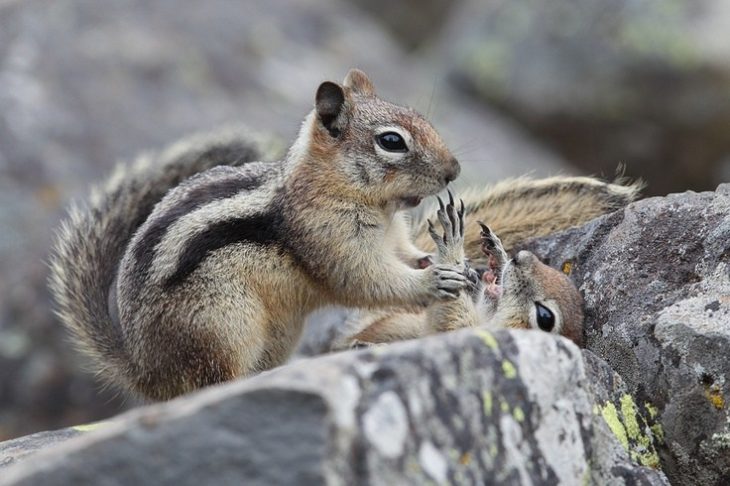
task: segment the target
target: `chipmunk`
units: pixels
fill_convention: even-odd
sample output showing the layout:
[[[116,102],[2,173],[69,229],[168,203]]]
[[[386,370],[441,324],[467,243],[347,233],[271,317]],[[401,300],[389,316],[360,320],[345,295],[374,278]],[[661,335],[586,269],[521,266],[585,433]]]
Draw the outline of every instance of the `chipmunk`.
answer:
[[[511,260],[499,238],[489,227],[479,222],[481,250],[489,265],[481,275],[472,269],[471,284],[455,300],[434,303],[421,313],[383,313],[371,322],[351,340],[348,347],[360,347],[393,341],[420,337],[431,334],[470,327],[536,329],[563,335],[581,346],[583,341],[583,320],[582,298],[576,287],[565,274],[544,264],[531,252],[522,250]],[[463,201],[459,210],[450,192],[447,205],[438,199],[440,207],[436,214],[444,233],[439,233],[428,219],[429,233],[437,249],[436,261],[469,267],[464,253],[465,221],[465,209]]]
[[[51,289],[57,301],[58,315],[106,379],[146,398],[162,400],[205,386],[269,369],[285,361],[300,337],[305,316],[316,308],[332,304],[351,306],[426,306],[436,301],[453,299],[468,284],[460,267],[443,263],[417,268],[427,255],[412,244],[403,210],[444,189],[460,172],[459,163],[427,120],[414,111],[379,99],[369,78],[360,70],[350,70],[342,85],[327,81],[317,88],[314,107],[284,159],[276,162],[255,162],[258,152],[244,144],[226,155],[197,150],[164,154],[160,161],[144,159],[127,171],[119,171],[102,189],[93,192],[87,208],[74,207],[60,231],[52,259]]]
[[[513,285],[506,289],[511,291],[500,300],[493,298],[483,298],[471,304],[465,301],[469,294],[462,293],[456,301],[440,306],[432,306],[427,310],[405,307],[354,311],[343,328],[348,330],[335,340],[331,350],[339,350],[368,343],[382,343],[412,338],[435,332],[473,325],[478,322],[488,322],[497,327],[524,327],[527,321],[531,327],[549,328],[548,324],[536,322],[537,313],[529,321],[523,312],[534,310],[530,304],[508,306],[517,299],[545,295],[542,284],[554,281],[553,289],[561,289],[558,294],[575,297],[575,289],[561,273],[542,264],[533,254],[520,252],[514,261],[523,265],[507,265],[506,251],[528,238],[544,236],[557,231],[583,224],[597,217],[622,208],[637,198],[644,184],[640,181],[629,183],[619,178],[615,183],[608,183],[595,178],[559,176],[541,179],[519,178],[504,181],[481,190],[469,189],[465,194],[463,249],[459,246],[460,253],[448,261],[458,262],[464,259],[458,256],[464,254],[473,266],[492,276],[492,281],[483,283],[490,289],[498,288],[494,276],[502,274],[496,269],[506,269],[507,280],[527,282],[521,294],[512,293],[517,287]],[[418,247],[431,252],[436,251],[437,245],[427,223],[432,218],[440,218],[438,212],[424,211],[430,217],[417,219],[414,223],[414,237]],[[564,325],[554,323],[551,332],[558,332],[580,345],[582,341],[582,331],[578,324]],[[523,311],[522,318],[509,317],[509,308]],[[574,316],[579,314],[566,303],[564,309]],[[502,302],[501,312],[494,316],[496,302]],[[480,226],[476,221],[488,221],[490,229]],[[558,315],[555,309],[543,304],[554,316]],[[495,241],[490,250],[486,246],[490,239]],[[548,316],[547,312],[541,310],[540,316]]]

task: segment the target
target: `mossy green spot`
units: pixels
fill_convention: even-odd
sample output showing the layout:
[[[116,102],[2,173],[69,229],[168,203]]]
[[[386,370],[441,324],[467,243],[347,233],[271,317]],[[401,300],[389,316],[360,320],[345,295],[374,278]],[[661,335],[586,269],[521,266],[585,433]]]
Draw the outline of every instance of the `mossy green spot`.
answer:
[[[652,420],[656,418],[658,415],[658,408],[648,402],[644,402],[644,406],[649,416]]]
[[[522,422],[525,420],[525,416],[523,411],[519,406],[515,406],[513,410],[513,416],[517,422]]]
[[[492,334],[487,331],[482,329],[475,330],[476,335],[481,338],[486,345],[493,350],[498,350],[499,348],[498,343]]]
[[[485,415],[491,415],[493,410],[493,401],[491,392],[487,391],[482,392],[483,409]]]
[[[502,413],[509,413],[509,405],[506,400],[502,399],[500,399],[500,409]]]
[[[664,433],[662,425],[658,423],[654,424],[650,428],[654,437],[658,444],[659,443],[664,443]]]
[[[502,363],[502,366],[503,372],[506,378],[510,379],[514,379],[516,377],[517,373],[515,366],[509,361],[505,359]]]
[[[628,438],[624,426],[619,418],[617,409],[613,403],[607,402],[601,409],[602,416],[610,429],[624,448],[628,451],[629,445]]]
[[[623,421],[628,437],[635,440],[638,439],[641,434],[636,414],[636,408],[632,396],[628,394],[623,394],[620,399],[621,409]]]

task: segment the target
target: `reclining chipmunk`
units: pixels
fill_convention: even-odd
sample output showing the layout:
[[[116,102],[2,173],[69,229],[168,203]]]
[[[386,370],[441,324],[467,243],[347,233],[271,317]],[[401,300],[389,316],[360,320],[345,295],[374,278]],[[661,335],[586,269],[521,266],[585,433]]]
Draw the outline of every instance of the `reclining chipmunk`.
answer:
[[[441,264],[462,265],[471,283],[465,291],[457,291],[457,299],[435,303],[422,312],[407,311],[371,313],[369,324],[349,341],[350,348],[418,337],[456,329],[480,326],[490,329],[510,328],[523,329],[538,329],[567,337],[581,347],[583,339],[583,320],[582,299],[577,289],[565,274],[542,263],[532,252],[522,250],[511,260],[499,238],[488,226],[480,222],[480,248],[488,266],[481,274],[470,267],[464,253],[465,233],[465,207],[463,201],[457,207],[450,192],[447,205],[439,198],[439,209],[436,214],[444,232],[440,235],[429,219],[428,231],[437,248],[436,261]]]

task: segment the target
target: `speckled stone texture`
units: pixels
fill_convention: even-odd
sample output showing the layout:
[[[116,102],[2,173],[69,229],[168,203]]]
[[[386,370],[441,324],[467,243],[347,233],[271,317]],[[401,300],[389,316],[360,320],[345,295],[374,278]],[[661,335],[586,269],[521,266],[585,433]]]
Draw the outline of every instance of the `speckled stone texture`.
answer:
[[[663,468],[670,480],[679,484],[727,484],[730,479],[730,341],[730,184],[723,184],[714,192],[673,194],[667,197],[646,199],[582,227],[525,245],[557,268],[570,261],[574,280],[586,299],[587,347],[605,360],[622,377],[626,388],[658,437],[657,448]]]
[[[634,464],[598,410],[605,403],[596,401],[580,350],[565,339],[538,332],[469,330],[386,347],[301,361],[246,380],[126,414],[98,430],[45,451],[4,470],[0,484],[87,484],[108,485],[146,483],[187,485],[212,484],[385,484],[667,484],[661,472]]]

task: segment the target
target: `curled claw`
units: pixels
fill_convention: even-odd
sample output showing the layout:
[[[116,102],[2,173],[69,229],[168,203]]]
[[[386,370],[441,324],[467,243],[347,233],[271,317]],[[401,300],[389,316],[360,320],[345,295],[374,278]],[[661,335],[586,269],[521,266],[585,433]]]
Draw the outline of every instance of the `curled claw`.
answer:
[[[495,242],[493,238],[493,234],[490,228],[482,222],[477,221],[481,228],[481,235],[480,235],[483,245],[487,246],[491,249],[495,248],[496,246]]]
[[[460,235],[463,237],[465,233],[465,225],[464,220],[465,208],[464,204],[463,199],[460,199],[460,208],[458,212],[459,219],[459,223]]]
[[[490,228],[482,222],[480,221],[478,221],[479,226],[480,225],[482,232],[482,237],[484,237],[488,236],[491,232]]]
[[[482,250],[488,258],[489,266],[493,269],[500,271],[502,270],[509,259],[509,257],[504,249],[501,241],[497,235],[486,225],[482,222],[478,222],[482,230],[481,236]]]
[[[452,190],[447,190],[447,192],[449,196],[449,204],[452,206],[456,205],[455,204],[453,194],[451,191]]]
[[[451,244],[453,237],[453,225],[450,218],[449,213],[452,212],[448,209],[452,206],[447,206],[441,208],[437,213],[438,219],[442,226],[444,230],[443,239],[444,243]]]
[[[429,233],[434,240],[437,244],[440,242],[441,238],[436,231],[435,227],[431,220],[427,218],[428,225],[428,229]]]
[[[443,211],[445,210],[445,206],[443,201],[438,195],[437,198],[439,205],[440,210]]]

